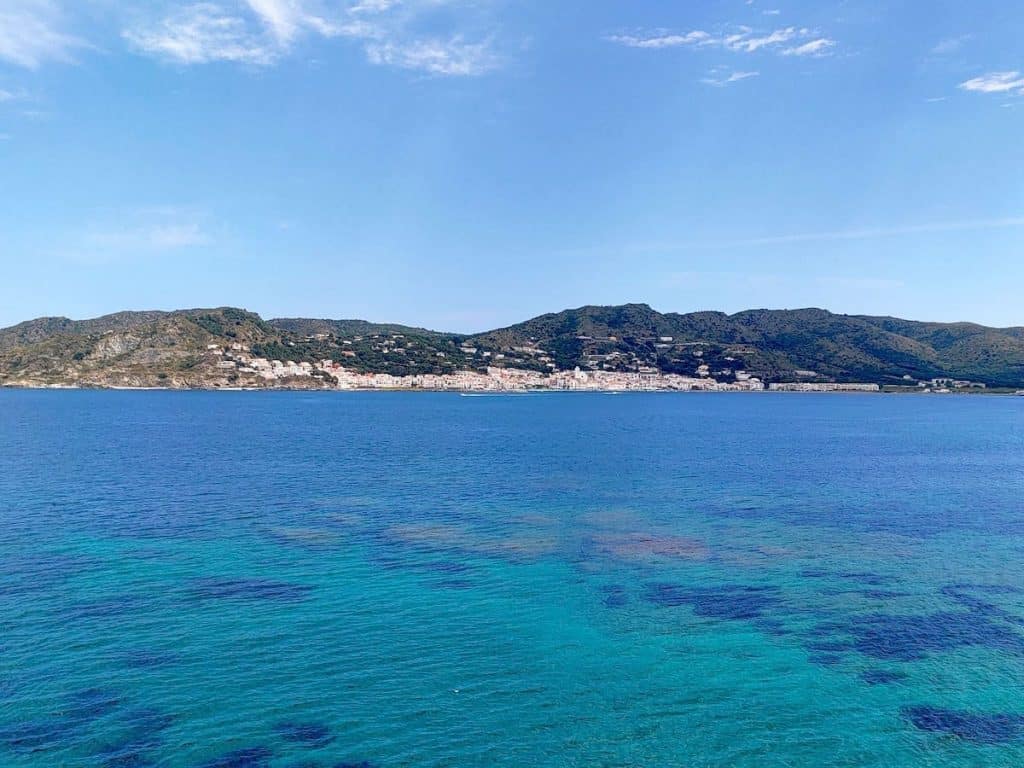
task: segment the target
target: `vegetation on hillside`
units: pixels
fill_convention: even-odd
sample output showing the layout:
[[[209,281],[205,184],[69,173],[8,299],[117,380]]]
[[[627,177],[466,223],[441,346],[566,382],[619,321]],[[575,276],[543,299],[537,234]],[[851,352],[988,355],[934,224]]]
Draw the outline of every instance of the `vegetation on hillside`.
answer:
[[[230,307],[169,312],[124,312],[84,321],[45,317],[0,330],[0,383],[159,386],[227,386],[239,384],[239,375],[221,362],[220,350],[235,349],[268,360],[317,363],[328,358],[354,371],[402,375],[484,369],[493,365],[538,370],[572,369],[626,371],[657,371],[730,380],[742,371],[769,381],[834,381],[905,385],[945,377],[1013,388],[1024,387],[1024,328],[997,329],[966,323],[947,324],[914,322],[896,318],[836,315],[818,308],[789,311],[753,310],[731,315],[715,312],[660,314],[642,303],[611,307],[591,306],[543,315],[513,326],[469,336],[356,320],[281,319],[266,321],[254,313]],[[321,386],[330,382],[321,376],[300,386]]]

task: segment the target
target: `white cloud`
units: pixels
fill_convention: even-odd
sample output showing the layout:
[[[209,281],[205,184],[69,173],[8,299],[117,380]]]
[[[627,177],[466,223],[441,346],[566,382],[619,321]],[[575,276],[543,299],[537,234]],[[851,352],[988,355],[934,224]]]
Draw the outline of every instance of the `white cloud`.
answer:
[[[362,43],[369,62],[438,75],[463,76],[483,74],[499,64],[489,38],[468,42],[458,30],[459,17],[451,12],[462,0],[361,0],[342,3],[330,0],[201,0],[127,29],[123,35],[138,51],[182,64],[201,64],[220,60],[266,66],[290,53],[302,38],[345,38]],[[456,28],[448,34],[439,34],[437,28],[443,24]],[[430,35],[420,33],[422,27],[431,27]]]
[[[487,42],[469,44],[456,37],[449,40],[419,40],[402,43],[386,41],[367,44],[367,54],[371,63],[391,65],[407,69],[419,70],[436,75],[470,76],[484,74],[499,65]]]
[[[701,80],[702,83],[718,87],[723,87],[747,79],[759,76],[760,73],[756,71],[732,71],[727,74],[720,70],[713,70],[710,74]]]
[[[958,87],[963,90],[984,93],[1004,93],[1014,91],[1024,94],[1024,76],[1018,71],[1003,71],[1001,72],[993,72],[962,82]]]
[[[349,13],[357,14],[366,12],[375,13],[379,13],[390,9],[400,4],[401,0],[362,0],[349,8]]]
[[[971,39],[971,35],[962,35],[957,37],[949,38],[940,41],[931,49],[931,53],[938,56],[947,55],[957,52],[963,47],[964,43]]]
[[[70,260],[88,264],[99,264],[181,252],[211,244],[215,240],[207,229],[208,216],[192,208],[173,206],[158,207],[106,212],[74,234],[62,250]]]
[[[209,3],[197,3],[183,8],[153,25],[124,31],[124,36],[138,51],[183,64],[200,64],[223,61],[263,65],[271,63],[277,55],[275,48],[252,32],[244,19],[229,13],[219,6]]]
[[[655,49],[683,47],[696,48],[717,48],[739,53],[755,53],[761,51],[768,51],[791,56],[823,56],[836,44],[834,40],[819,35],[815,30],[793,26],[760,33],[749,27],[740,26],[728,32],[715,35],[703,30],[694,30],[683,33],[677,33],[662,29],[612,35],[605,38],[609,41],[632,48]]]
[[[310,0],[245,0],[245,4],[258,18],[272,37],[283,47],[287,47],[302,33],[306,31],[328,37],[332,37],[350,33],[355,27],[350,24],[346,24],[340,16],[332,18]],[[389,5],[379,4],[375,6],[350,8],[349,13],[375,8],[380,11],[388,9]]]
[[[165,251],[209,244],[213,239],[204,232],[199,223],[157,224],[125,229],[89,232],[85,239],[86,243],[93,246],[123,250]]]
[[[34,69],[47,61],[71,61],[74,52],[87,46],[84,41],[64,31],[65,21],[60,8],[54,0],[1,0],[0,5],[0,59],[18,66]]]
[[[781,53],[785,56],[802,56],[819,57],[827,55],[831,48],[836,45],[835,41],[827,38],[817,38],[801,45],[785,49]]]
[[[305,15],[300,3],[287,0],[246,0],[248,6],[261,19],[275,39],[283,43],[289,43],[294,39],[303,23]]]
[[[628,35],[630,34],[608,36],[606,39],[629,47],[654,49],[680,46],[708,44],[712,37],[709,33],[700,30],[696,30],[682,35],[655,32],[644,35]]]
[[[731,50],[751,53],[766,47],[770,47],[789,42],[797,37],[799,33],[794,27],[784,28],[764,35],[751,37],[751,31],[747,30],[725,37],[725,46]]]

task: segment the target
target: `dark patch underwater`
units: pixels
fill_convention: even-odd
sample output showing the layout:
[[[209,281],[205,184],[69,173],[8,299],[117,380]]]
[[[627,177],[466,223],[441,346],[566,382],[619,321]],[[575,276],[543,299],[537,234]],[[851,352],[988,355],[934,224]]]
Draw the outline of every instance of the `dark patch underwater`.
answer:
[[[285,602],[296,602],[306,599],[313,590],[312,586],[252,578],[230,578],[204,577],[191,580],[187,595],[196,600],[218,599],[239,600],[263,600]]]
[[[936,733],[943,733],[968,741],[981,744],[999,744],[1021,740],[1024,736],[1024,715],[1004,713],[992,714],[982,714],[958,711],[923,705],[907,707],[902,710],[905,717],[919,730]]]

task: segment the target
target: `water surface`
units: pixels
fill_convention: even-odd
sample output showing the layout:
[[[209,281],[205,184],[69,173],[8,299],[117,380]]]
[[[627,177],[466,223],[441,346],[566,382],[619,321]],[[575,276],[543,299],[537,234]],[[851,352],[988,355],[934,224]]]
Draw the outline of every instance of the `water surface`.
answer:
[[[541,395],[470,398],[441,394],[79,392],[0,391],[0,764],[7,766],[757,766],[1020,766],[1024,759],[1024,398],[773,395]]]

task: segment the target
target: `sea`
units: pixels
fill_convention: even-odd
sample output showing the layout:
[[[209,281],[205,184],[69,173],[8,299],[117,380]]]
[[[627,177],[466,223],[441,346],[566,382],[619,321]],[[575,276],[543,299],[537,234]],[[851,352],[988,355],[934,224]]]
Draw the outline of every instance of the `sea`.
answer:
[[[1024,398],[994,396],[758,394],[532,394],[474,397],[443,393],[27,391],[0,390],[0,766],[256,768],[686,767],[1024,766]]]

